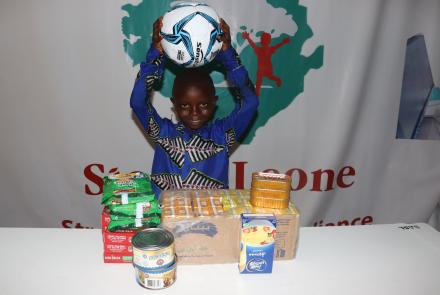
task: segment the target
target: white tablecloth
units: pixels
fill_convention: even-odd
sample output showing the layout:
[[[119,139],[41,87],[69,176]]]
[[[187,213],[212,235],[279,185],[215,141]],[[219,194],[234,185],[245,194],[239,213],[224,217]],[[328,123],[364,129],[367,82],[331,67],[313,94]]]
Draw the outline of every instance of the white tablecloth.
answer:
[[[342,227],[301,228],[296,260],[274,262],[273,274],[255,275],[242,275],[238,273],[237,264],[178,266],[176,283],[167,289],[159,291],[150,291],[139,286],[136,282],[133,267],[129,264],[103,264],[102,250],[101,230],[73,229],[11,228],[0,228],[1,241],[0,246],[0,293],[5,295],[14,294],[26,295],[33,294],[104,294],[131,295],[155,292],[162,294],[268,294],[272,295],[287,294],[388,294],[440,294],[440,233],[425,224],[416,224],[409,226],[402,224],[391,224],[387,225],[377,225]]]

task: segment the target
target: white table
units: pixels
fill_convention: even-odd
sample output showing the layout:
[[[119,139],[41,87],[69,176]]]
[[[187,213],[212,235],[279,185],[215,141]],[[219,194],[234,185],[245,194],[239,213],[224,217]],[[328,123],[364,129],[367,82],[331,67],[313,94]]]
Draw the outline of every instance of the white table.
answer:
[[[13,294],[27,295],[32,294],[106,294],[131,295],[155,292],[159,294],[268,294],[272,295],[285,294],[400,294],[440,294],[440,233],[425,224],[417,224],[407,227],[401,224],[344,227],[301,228],[296,260],[275,262],[273,273],[264,275],[239,275],[236,264],[185,266],[178,266],[177,282],[169,288],[159,291],[150,291],[139,286],[136,282],[133,267],[129,264],[103,264],[101,231],[81,229],[0,228],[1,241],[0,246],[0,294],[6,295]]]

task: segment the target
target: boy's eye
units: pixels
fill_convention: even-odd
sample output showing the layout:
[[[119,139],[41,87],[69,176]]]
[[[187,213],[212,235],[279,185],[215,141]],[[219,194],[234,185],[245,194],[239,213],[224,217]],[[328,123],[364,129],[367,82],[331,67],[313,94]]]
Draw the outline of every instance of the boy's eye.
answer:
[[[208,107],[208,103],[201,103],[200,106],[201,108],[205,108]]]
[[[188,109],[189,108],[189,104],[182,104],[179,106],[183,109]]]

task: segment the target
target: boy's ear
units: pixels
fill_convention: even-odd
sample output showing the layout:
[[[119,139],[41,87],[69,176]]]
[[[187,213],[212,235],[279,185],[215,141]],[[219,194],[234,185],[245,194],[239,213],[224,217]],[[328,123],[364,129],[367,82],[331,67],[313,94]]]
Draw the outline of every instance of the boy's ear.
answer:
[[[217,102],[218,98],[218,96],[217,95],[213,96],[214,103],[215,102]]]

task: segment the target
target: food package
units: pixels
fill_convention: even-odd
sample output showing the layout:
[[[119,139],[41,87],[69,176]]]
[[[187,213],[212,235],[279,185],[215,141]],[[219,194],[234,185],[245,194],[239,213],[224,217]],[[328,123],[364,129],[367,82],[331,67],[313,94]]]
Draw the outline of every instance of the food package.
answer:
[[[276,209],[286,208],[289,206],[291,185],[291,177],[287,175],[283,174],[257,172],[252,174],[251,192],[251,196],[250,201],[253,206],[260,207]]]
[[[254,172],[252,175],[252,181],[251,188],[262,189],[266,189],[284,191],[290,191],[291,187],[291,176],[284,174],[270,173],[258,172]]]
[[[269,198],[264,196],[255,196],[255,195],[251,193],[251,197],[250,201],[252,205],[252,206],[257,207],[269,208],[276,209],[281,209],[286,208],[289,206],[289,202],[290,202],[289,198],[285,199],[273,198]]]
[[[159,201],[160,202],[163,214],[163,219],[172,218],[184,218],[204,216],[218,216],[224,214],[222,199],[219,193],[213,193],[216,191],[206,190],[177,190],[175,191],[166,191],[161,194]]]
[[[154,193],[123,193],[125,194],[115,195],[110,196],[112,197],[105,198],[104,202],[102,203],[104,206],[115,205],[123,205],[136,203],[143,202],[148,202],[156,199]]]
[[[151,181],[147,173],[140,172],[134,172],[132,173],[125,173],[111,174],[103,178],[104,185],[103,188],[103,193],[102,204],[106,203],[108,198],[110,198],[113,196],[132,193],[152,193]]]
[[[160,216],[161,211],[158,204],[157,200],[151,200],[151,201],[135,203],[123,205],[119,205],[117,204],[108,206],[112,220],[116,220],[119,218],[137,218],[150,217],[156,215]]]
[[[276,217],[272,214],[242,214],[241,217],[240,253],[239,260],[239,269],[240,273],[245,274],[256,273],[254,274],[271,273],[272,271],[275,245],[276,225]]]
[[[103,245],[104,253],[104,263],[131,263],[132,261],[133,254],[131,242],[131,239],[137,231],[135,230],[122,230],[111,232],[108,230],[108,226],[111,221],[109,213],[108,208],[105,207],[102,212],[101,218],[102,230]]]
[[[161,218],[157,216],[151,216],[153,217],[137,218],[129,218],[125,219],[111,220],[108,226],[108,230],[111,232],[128,229],[145,228],[157,227],[160,223],[161,222]]]

